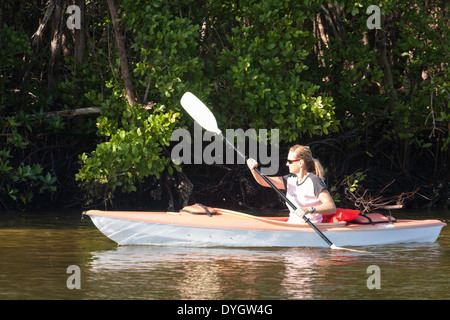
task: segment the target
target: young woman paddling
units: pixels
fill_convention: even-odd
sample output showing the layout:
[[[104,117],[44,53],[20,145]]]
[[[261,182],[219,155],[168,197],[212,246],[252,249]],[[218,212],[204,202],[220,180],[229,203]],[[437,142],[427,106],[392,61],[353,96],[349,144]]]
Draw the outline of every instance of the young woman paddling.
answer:
[[[290,212],[288,222],[293,223],[304,223],[303,216],[309,218],[311,222],[316,223],[322,222],[322,215],[332,214],[336,213],[336,206],[323,180],[324,176],[323,168],[319,161],[313,158],[309,147],[300,145],[296,145],[290,148],[286,164],[289,168],[290,175],[267,177],[277,188],[286,190],[286,197],[298,208],[295,210],[288,205]],[[247,164],[256,180],[261,186],[270,187],[258,173],[254,170],[258,165],[257,161],[251,158],[247,160]]]

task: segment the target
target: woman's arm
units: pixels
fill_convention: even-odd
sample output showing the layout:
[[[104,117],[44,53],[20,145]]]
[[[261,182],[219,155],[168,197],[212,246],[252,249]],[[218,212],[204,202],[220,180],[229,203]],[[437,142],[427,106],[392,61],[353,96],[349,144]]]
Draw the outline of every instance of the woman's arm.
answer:
[[[247,159],[247,164],[252,173],[253,176],[258,183],[262,186],[266,187],[270,187],[270,185],[257,173],[255,169],[258,165],[257,161],[251,158]],[[266,176],[274,185],[277,188],[282,190],[285,189],[284,183],[282,177],[280,176],[274,176],[268,177]]]
[[[318,196],[318,198],[321,202],[321,204],[319,205],[313,206],[314,210],[310,207],[305,207],[297,208],[297,209],[294,213],[301,218],[305,215],[309,213],[318,213],[324,215],[332,214],[336,213],[336,207],[334,201],[331,196],[327,190],[323,190]]]
[[[327,190],[323,190],[319,195],[318,197],[321,202],[321,204],[317,206],[314,206],[315,210],[314,209],[314,213],[319,213],[324,215],[331,214],[335,214],[336,212],[336,208],[335,203],[330,194]]]

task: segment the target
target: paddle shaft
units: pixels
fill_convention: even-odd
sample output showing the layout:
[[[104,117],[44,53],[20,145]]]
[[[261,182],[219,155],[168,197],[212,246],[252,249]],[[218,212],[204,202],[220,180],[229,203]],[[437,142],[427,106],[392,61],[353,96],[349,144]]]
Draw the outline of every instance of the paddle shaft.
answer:
[[[295,210],[297,209],[295,205],[285,196],[285,194],[280,191],[265,175],[261,173],[258,167],[257,166],[254,170],[268,183],[271,188],[275,191],[285,200],[287,204]],[[331,247],[336,247],[306,216],[303,216],[303,218],[308,225],[312,228],[313,228],[316,233]],[[243,159],[247,160],[249,158],[243,154],[238,148],[221,133],[220,134],[221,138],[225,140]]]

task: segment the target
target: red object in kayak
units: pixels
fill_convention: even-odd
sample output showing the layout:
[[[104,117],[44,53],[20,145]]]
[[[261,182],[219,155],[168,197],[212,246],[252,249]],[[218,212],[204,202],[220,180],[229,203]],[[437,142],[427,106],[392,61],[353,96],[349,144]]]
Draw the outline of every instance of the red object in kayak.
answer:
[[[323,219],[322,222],[325,223],[334,223],[342,221],[351,221],[357,218],[359,215],[361,211],[359,210],[337,208],[335,213],[333,216],[332,214],[328,215],[323,215]]]

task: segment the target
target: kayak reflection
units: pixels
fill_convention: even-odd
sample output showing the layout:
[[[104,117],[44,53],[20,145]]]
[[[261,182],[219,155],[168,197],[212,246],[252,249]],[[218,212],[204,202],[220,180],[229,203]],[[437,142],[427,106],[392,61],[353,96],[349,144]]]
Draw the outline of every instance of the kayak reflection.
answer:
[[[354,264],[358,259],[358,254],[334,252],[327,249],[295,248],[274,249],[270,248],[249,249],[235,248],[183,248],[148,246],[120,246],[113,250],[94,252],[89,267],[89,282],[112,282],[121,283],[122,290],[127,290],[128,285],[134,289],[129,289],[129,299],[233,299],[247,297],[254,299],[311,299],[317,296],[315,282],[328,277],[336,265]],[[98,298],[102,293],[95,290],[85,290]]]

